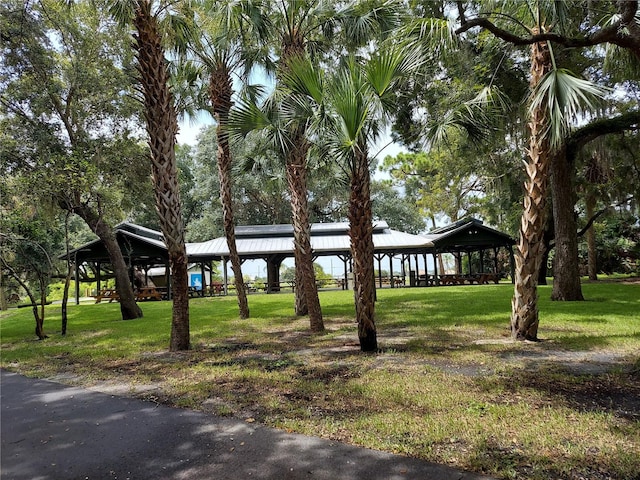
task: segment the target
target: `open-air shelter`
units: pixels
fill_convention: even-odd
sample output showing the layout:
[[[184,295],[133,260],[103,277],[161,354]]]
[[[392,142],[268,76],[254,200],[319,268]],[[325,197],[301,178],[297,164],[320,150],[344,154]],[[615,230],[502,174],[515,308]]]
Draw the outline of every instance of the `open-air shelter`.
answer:
[[[474,219],[467,219],[432,231],[425,235],[416,235],[391,229],[385,221],[375,221],[373,230],[374,258],[377,263],[377,283],[378,287],[427,286],[468,282],[486,283],[489,274],[496,279],[505,274],[498,259],[500,250],[506,251],[513,269],[512,238]],[[241,260],[264,260],[267,266],[267,280],[265,288],[267,293],[280,290],[279,270],[283,261],[294,256],[293,229],[291,225],[236,226],[236,246]],[[164,267],[165,284],[170,292],[169,258],[161,232],[130,223],[122,223],[116,227],[116,237],[133,277],[135,268],[146,273],[153,267]],[[343,265],[343,272],[336,284],[344,288],[350,288],[351,256],[347,222],[333,223],[316,223],[311,225],[311,244],[314,258],[331,256],[339,258]],[[229,251],[225,237],[185,245],[190,263],[200,267],[203,292],[212,285],[212,262],[222,262],[223,290],[227,289]],[[80,269],[91,263],[100,289],[101,271],[109,261],[105,247],[99,239],[71,251],[71,257],[75,264],[77,279]],[[443,271],[438,256],[450,253],[455,259],[455,271]],[[400,260],[400,272],[394,273],[394,260]],[[388,275],[381,273],[388,265]],[[79,297],[78,285],[75,296]]]

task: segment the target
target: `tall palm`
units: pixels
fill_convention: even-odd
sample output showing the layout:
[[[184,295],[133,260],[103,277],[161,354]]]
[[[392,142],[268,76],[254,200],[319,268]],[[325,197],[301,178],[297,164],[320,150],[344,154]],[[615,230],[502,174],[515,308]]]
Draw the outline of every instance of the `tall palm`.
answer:
[[[245,98],[232,113],[231,126],[235,136],[241,138],[254,131],[262,131],[270,144],[269,148],[281,158],[286,159],[286,175],[289,188],[294,231],[294,255],[296,263],[296,314],[300,315],[309,313],[310,329],[315,332],[323,331],[324,327],[316,285],[310,238],[310,225],[307,192],[307,158],[309,143],[305,135],[301,135],[301,130],[306,131],[306,123],[310,120],[306,112],[300,112],[282,92],[279,87],[263,106],[259,107],[255,102]],[[300,310],[298,305],[300,298],[304,299],[304,309]],[[302,290],[305,295],[298,294]]]
[[[168,252],[171,270],[173,306],[170,351],[187,350],[190,344],[189,319],[188,268],[175,153],[176,136],[178,128],[177,116],[172,93],[169,87],[169,76],[159,19],[159,15],[166,12],[167,4],[150,0],[121,0],[113,3],[112,11],[119,20],[132,22],[136,30],[134,47],[137,54],[139,78],[144,99],[145,115],[151,153],[152,174],[158,217]],[[177,22],[177,18],[171,18],[172,22]]]
[[[348,213],[351,250],[354,263],[354,293],[360,345],[362,351],[375,351],[377,347],[377,335],[375,323],[375,304],[373,222],[369,147],[380,135],[387,116],[387,111],[393,96],[393,87],[403,78],[418,68],[421,58],[410,49],[396,48],[383,49],[366,61],[358,62],[352,57],[344,61],[336,75],[326,80],[320,69],[307,59],[299,59],[291,63],[289,70],[284,77],[284,83],[291,91],[291,98],[301,104],[305,102],[312,105],[317,115],[313,134],[321,141],[332,156],[342,164],[349,177],[350,188]]]
[[[304,117],[301,121],[293,122],[286,126],[288,141],[282,150],[290,196],[292,212],[292,222],[294,233],[294,251],[296,274],[296,288],[295,311],[297,315],[309,314],[311,330],[322,331],[324,327],[319,299],[316,287],[310,236],[310,218],[308,206],[307,185],[308,166],[307,161],[310,144],[307,139],[307,125]],[[288,0],[274,3],[274,24],[277,30],[277,36],[281,42],[279,54],[278,74],[280,78],[290,67],[290,63],[308,53],[309,44],[313,44],[313,36],[322,25],[332,20],[335,12],[331,5],[325,2]]]
[[[229,250],[229,256],[232,266],[240,314],[241,318],[249,318],[249,309],[240,260],[237,250],[234,229],[235,225],[233,212],[231,167],[232,157],[229,140],[228,121],[234,93],[232,74],[242,69],[241,73],[245,79],[252,70],[255,54],[261,54],[261,45],[256,44],[264,37],[266,21],[262,14],[260,2],[229,0],[217,2],[206,0],[201,3],[200,15],[202,34],[197,40],[194,50],[195,55],[205,67],[209,78],[208,89],[212,113],[217,123],[216,133],[218,149],[217,158],[220,186],[220,196],[223,212],[223,226]]]
[[[530,0],[526,2],[503,2],[503,8],[511,14],[497,18],[514,22],[497,29],[486,17],[479,21],[467,20],[461,3],[459,9],[461,27],[457,33],[464,32],[475,26],[481,26],[508,42],[519,44],[530,44],[530,95],[528,112],[529,144],[526,171],[524,206],[520,224],[520,231],[515,262],[515,287],[512,302],[511,327],[513,338],[521,340],[536,340],[539,322],[537,284],[539,271],[544,252],[544,234],[550,165],[571,122],[576,116],[581,106],[588,103],[588,97],[601,95],[602,91],[585,81],[577,78],[567,71],[557,68],[551,46],[546,36],[558,33],[558,38],[562,38],[562,27],[570,23],[566,20],[568,4],[561,2],[538,0]],[[518,33],[523,33],[530,38],[540,38],[540,41],[524,41],[519,43]],[[551,32],[555,27],[559,32]]]
[[[392,2],[361,2],[336,10],[334,2],[302,0],[282,0],[274,3],[273,22],[281,43],[278,50],[279,58],[277,73],[279,79],[286,75],[292,64],[307,55],[318,56],[327,48],[331,33],[338,24],[343,35],[340,47],[346,46],[350,48],[362,45],[382,32],[388,32],[397,20],[398,5]],[[310,219],[307,194],[308,170],[307,162],[310,145],[307,132],[308,125],[305,119],[288,124],[288,141],[283,152],[291,198],[294,239],[294,253],[296,261],[296,280],[298,287],[296,297],[296,314],[309,313],[312,330],[323,330],[322,316],[316,287],[310,238]]]

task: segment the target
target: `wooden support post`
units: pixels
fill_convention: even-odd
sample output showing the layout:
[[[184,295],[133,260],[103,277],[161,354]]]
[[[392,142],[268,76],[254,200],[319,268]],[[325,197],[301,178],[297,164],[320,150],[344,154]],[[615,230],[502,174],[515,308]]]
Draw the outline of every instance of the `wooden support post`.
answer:
[[[223,264],[223,284],[224,292],[225,296],[228,295],[228,271],[227,258],[223,256],[222,260]]]
[[[75,295],[76,305],[79,305],[80,301],[80,291],[79,270],[79,265],[77,259],[77,254],[74,260],[74,271],[75,291]]]

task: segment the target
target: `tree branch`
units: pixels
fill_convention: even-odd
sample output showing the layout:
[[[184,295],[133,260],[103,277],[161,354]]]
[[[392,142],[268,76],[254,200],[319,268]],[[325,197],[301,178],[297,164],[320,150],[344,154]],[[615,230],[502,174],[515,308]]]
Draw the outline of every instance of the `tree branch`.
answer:
[[[567,160],[572,164],[578,151],[586,144],[600,137],[608,134],[621,133],[627,130],[636,130],[640,128],[640,111],[633,111],[610,118],[596,120],[574,131],[567,140],[566,145]]]
[[[589,229],[597,219],[604,214],[610,211],[617,206],[622,205],[630,201],[635,197],[631,196],[615,204],[606,207],[602,209],[597,212],[589,219],[584,227],[577,232],[577,237],[579,238],[583,236]]]
[[[551,32],[542,32],[538,34],[523,36],[519,36],[497,26],[486,17],[466,18],[462,1],[457,2],[460,27],[454,32],[459,35],[477,27],[487,30],[497,37],[512,44],[520,46],[549,41],[571,48],[578,48],[598,45],[604,43],[610,43],[630,50],[636,57],[640,58],[640,27],[635,22],[635,16],[638,9],[638,0],[629,0],[617,3],[619,6],[619,17],[618,21],[591,34],[581,37],[567,37]],[[623,33],[626,29],[628,34]]]

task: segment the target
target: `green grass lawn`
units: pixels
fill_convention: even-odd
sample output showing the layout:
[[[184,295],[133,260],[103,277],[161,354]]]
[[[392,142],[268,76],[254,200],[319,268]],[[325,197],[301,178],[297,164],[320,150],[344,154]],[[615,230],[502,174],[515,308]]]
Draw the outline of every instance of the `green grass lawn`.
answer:
[[[79,385],[92,385],[173,405],[240,417],[272,426],[422,458],[504,478],[638,479],[640,470],[640,283],[584,283],[585,302],[565,303],[549,302],[550,287],[540,287],[540,343],[512,343],[509,334],[510,301],[513,290],[510,284],[437,288],[387,289],[378,291],[377,318],[380,351],[376,354],[359,353],[351,292],[327,291],[320,294],[327,332],[321,336],[308,333],[308,318],[294,318],[292,294],[250,295],[251,319],[239,321],[234,297],[195,298],[191,303],[192,349],[188,352],[168,353],[171,309],[170,302],[143,302],[144,319],[122,322],[117,304],[86,304],[70,307],[68,336],[61,338],[59,306],[48,306],[45,328],[50,338],[39,342],[33,334],[34,321],[28,308],[0,313],[1,367],[33,376],[55,378]]]

